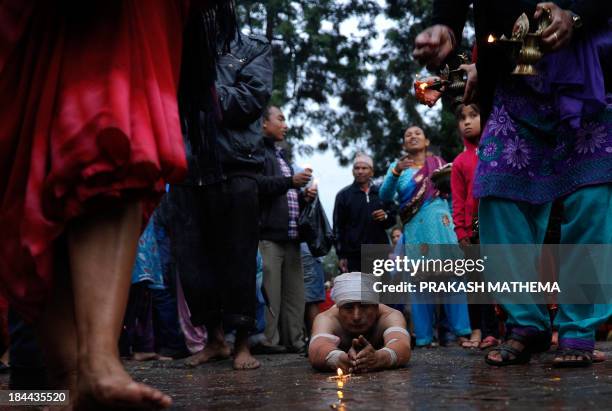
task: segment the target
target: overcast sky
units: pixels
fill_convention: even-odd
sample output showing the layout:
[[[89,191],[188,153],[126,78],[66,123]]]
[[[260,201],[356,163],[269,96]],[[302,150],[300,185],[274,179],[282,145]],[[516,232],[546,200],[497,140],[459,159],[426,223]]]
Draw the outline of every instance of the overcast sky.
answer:
[[[316,150],[311,156],[302,155],[296,149],[295,156],[295,165],[302,168],[306,164],[311,165],[315,176],[318,180],[319,196],[331,224],[334,203],[337,192],[353,182],[352,166],[342,167],[331,151],[321,153]],[[373,51],[379,51],[384,45],[386,31],[394,25],[392,21],[386,18],[381,14],[374,19],[378,30],[378,37],[370,42]],[[358,29],[358,21],[355,17],[344,21],[340,28],[341,33],[349,38],[362,35]],[[432,110],[423,105],[417,108],[426,121],[437,116],[441,105],[437,104]],[[312,134],[303,143],[315,148],[324,138],[317,130],[313,130]],[[353,152],[354,148],[347,148],[347,154]],[[388,165],[374,165],[385,169]],[[291,127],[291,118],[288,118],[288,123]],[[383,0],[378,1],[384,4]]]

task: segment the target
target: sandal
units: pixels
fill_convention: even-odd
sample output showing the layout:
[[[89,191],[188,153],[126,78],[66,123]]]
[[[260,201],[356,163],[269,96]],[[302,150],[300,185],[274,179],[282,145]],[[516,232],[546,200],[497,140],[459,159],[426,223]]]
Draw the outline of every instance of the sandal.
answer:
[[[506,342],[491,350],[485,355],[485,362],[490,365],[495,366],[502,366],[524,364],[529,363],[532,353],[540,352],[548,350],[550,343],[550,332],[541,331],[534,327],[514,327],[509,330]],[[501,361],[496,361],[489,358],[489,356],[493,351],[498,351],[501,357]],[[520,349],[514,347],[507,342],[512,340],[521,343],[524,347]]]
[[[594,341],[592,340],[577,338],[563,338],[559,340],[559,347],[556,352],[552,365],[556,368],[563,368],[586,367],[590,366],[593,362]],[[558,357],[572,356],[579,357],[582,359],[570,360],[557,359]]]
[[[526,364],[530,362],[531,356],[531,352],[526,345],[520,350],[512,346],[507,343],[503,343],[488,353],[485,357],[485,362],[490,365],[497,366],[504,366],[511,365]],[[501,357],[501,361],[496,361],[489,358],[489,354],[494,351],[498,351]],[[511,358],[512,355],[515,358]]]
[[[590,366],[593,362],[593,353],[592,351],[577,349],[566,348],[564,349],[558,349],[555,355],[556,358],[553,361],[553,367],[558,368],[579,368],[586,367]],[[581,357],[581,359],[573,360],[567,360],[561,359],[557,360],[558,357],[563,357],[565,356],[572,356]]]

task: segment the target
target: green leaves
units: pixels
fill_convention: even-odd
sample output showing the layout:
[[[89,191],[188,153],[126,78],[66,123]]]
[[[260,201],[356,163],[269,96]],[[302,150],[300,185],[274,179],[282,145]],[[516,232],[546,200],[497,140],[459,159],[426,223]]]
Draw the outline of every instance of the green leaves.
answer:
[[[450,159],[463,147],[456,134],[454,119],[447,116],[425,125],[419,113],[412,89],[414,77],[421,69],[411,56],[415,37],[426,25],[430,15],[432,0],[348,0],[342,1],[318,0],[269,0],[264,2],[241,1],[238,7],[243,29],[266,36],[272,41],[274,61],[274,90],[271,103],[284,107],[292,125],[289,137],[295,146],[317,128],[326,141],[324,147],[333,151],[341,163],[347,163],[357,149],[367,148],[374,156],[377,171],[382,173],[388,163],[400,155],[403,134],[408,125],[422,125],[433,143],[441,145],[443,154]],[[381,25],[388,28],[385,33],[380,30]]]

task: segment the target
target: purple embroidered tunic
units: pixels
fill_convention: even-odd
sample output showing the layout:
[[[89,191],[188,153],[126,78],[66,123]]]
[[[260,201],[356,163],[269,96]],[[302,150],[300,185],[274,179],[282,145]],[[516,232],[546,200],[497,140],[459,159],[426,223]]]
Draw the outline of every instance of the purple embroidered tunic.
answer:
[[[497,87],[492,112],[483,132],[478,151],[479,161],[476,172],[473,192],[476,198],[491,196],[537,204],[549,202],[574,191],[582,186],[612,182],[612,94],[606,94],[602,68],[612,61],[612,30],[608,29],[585,39],[577,39],[568,47],[546,56],[538,66],[539,75],[531,77],[512,77]]]

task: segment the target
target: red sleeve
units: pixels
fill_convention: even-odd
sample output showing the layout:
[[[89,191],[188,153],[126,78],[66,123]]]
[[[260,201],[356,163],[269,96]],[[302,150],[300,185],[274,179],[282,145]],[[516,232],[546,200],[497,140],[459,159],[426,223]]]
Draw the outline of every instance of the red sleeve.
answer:
[[[468,230],[466,229],[465,212],[466,200],[467,202],[468,188],[463,173],[462,161],[458,157],[453,164],[451,172],[452,209],[453,220],[458,241],[469,236]]]

